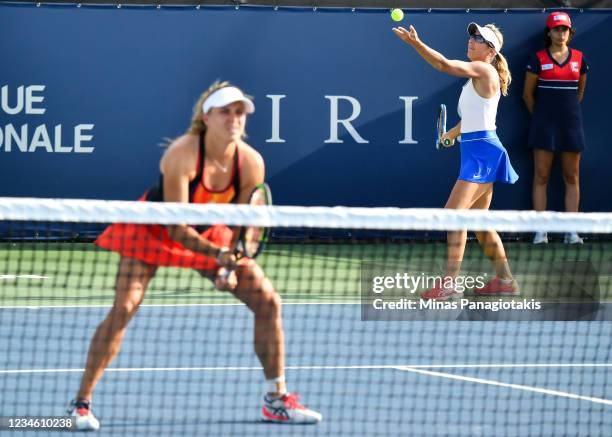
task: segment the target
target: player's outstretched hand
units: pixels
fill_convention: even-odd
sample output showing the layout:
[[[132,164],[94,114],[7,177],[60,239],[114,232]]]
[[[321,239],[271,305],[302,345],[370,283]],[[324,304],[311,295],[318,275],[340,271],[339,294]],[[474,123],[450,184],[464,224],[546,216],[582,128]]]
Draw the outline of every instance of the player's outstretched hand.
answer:
[[[410,25],[408,30],[400,26],[392,29],[395,34],[401,39],[405,42],[413,46],[420,42],[418,35],[414,27]]]

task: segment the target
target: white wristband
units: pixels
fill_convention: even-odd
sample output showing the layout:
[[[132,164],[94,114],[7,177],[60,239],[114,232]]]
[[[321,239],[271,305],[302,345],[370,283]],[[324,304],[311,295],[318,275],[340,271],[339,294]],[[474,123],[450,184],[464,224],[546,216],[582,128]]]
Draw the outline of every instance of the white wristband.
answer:
[[[221,260],[222,256],[230,251],[228,247],[224,247],[220,248],[216,258],[217,263],[220,264],[221,264]]]

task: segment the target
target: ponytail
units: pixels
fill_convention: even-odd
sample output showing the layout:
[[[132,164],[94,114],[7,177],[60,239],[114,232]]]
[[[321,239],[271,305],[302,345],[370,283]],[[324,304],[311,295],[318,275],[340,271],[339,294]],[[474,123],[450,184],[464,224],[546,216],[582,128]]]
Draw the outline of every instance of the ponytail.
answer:
[[[508,65],[507,61],[501,53],[497,53],[492,60],[492,64],[495,68],[498,73],[500,81],[500,87],[502,95],[505,96],[508,94],[508,89],[512,80],[510,71]],[[488,24],[484,26],[492,30],[495,34],[500,44],[500,50],[503,45],[504,40],[501,31],[493,24]]]
[[[508,94],[508,89],[512,80],[511,73],[509,69],[507,61],[501,53],[497,53],[492,61],[492,65],[494,66],[498,73],[500,81],[500,86],[502,95],[505,96]]]

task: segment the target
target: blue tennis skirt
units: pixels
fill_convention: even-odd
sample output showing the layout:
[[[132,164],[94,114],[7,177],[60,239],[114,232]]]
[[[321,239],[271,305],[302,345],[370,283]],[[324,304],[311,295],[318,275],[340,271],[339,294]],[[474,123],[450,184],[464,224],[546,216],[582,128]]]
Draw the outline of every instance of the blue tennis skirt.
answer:
[[[483,183],[500,182],[513,184],[517,181],[519,177],[512,166],[507,152],[497,136],[495,131],[476,131],[478,132],[461,133],[461,167],[458,179],[476,183]]]

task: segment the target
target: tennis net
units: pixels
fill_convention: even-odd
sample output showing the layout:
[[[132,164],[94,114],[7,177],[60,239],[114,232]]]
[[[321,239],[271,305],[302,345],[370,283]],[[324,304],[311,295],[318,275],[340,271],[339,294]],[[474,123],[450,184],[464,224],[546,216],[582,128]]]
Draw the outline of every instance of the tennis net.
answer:
[[[281,297],[287,389],[301,393],[303,403],[324,415],[318,425],[293,427],[260,423],[265,378],[254,348],[254,320],[272,318],[273,309],[258,318],[230,292],[216,291],[211,281],[194,269],[208,266],[182,260],[182,267],[159,267],[149,282],[142,303],[128,325],[121,351],[104,373],[95,390],[92,410],[101,421],[101,435],[267,435],[273,433],[298,435],[607,435],[612,426],[612,214],[581,214],[376,208],[251,207],[247,206],[0,198],[0,425],[7,430],[9,417],[61,415],[77,392],[93,334],[112,308],[117,282],[141,278],[134,266],[120,269],[120,255],[92,243],[110,223],[145,224],[149,233],[115,233],[112,247],[136,246],[149,262],[170,258],[175,254],[147,244],[171,227],[187,223],[201,233],[215,225],[271,227],[271,236],[257,261]],[[467,229],[468,240],[461,264],[455,251],[448,262],[447,232],[456,237]],[[532,245],[535,231],[548,231],[548,244]],[[567,232],[579,232],[584,244],[564,244]],[[500,244],[490,236],[492,229],[498,232],[507,258],[495,258]]]

